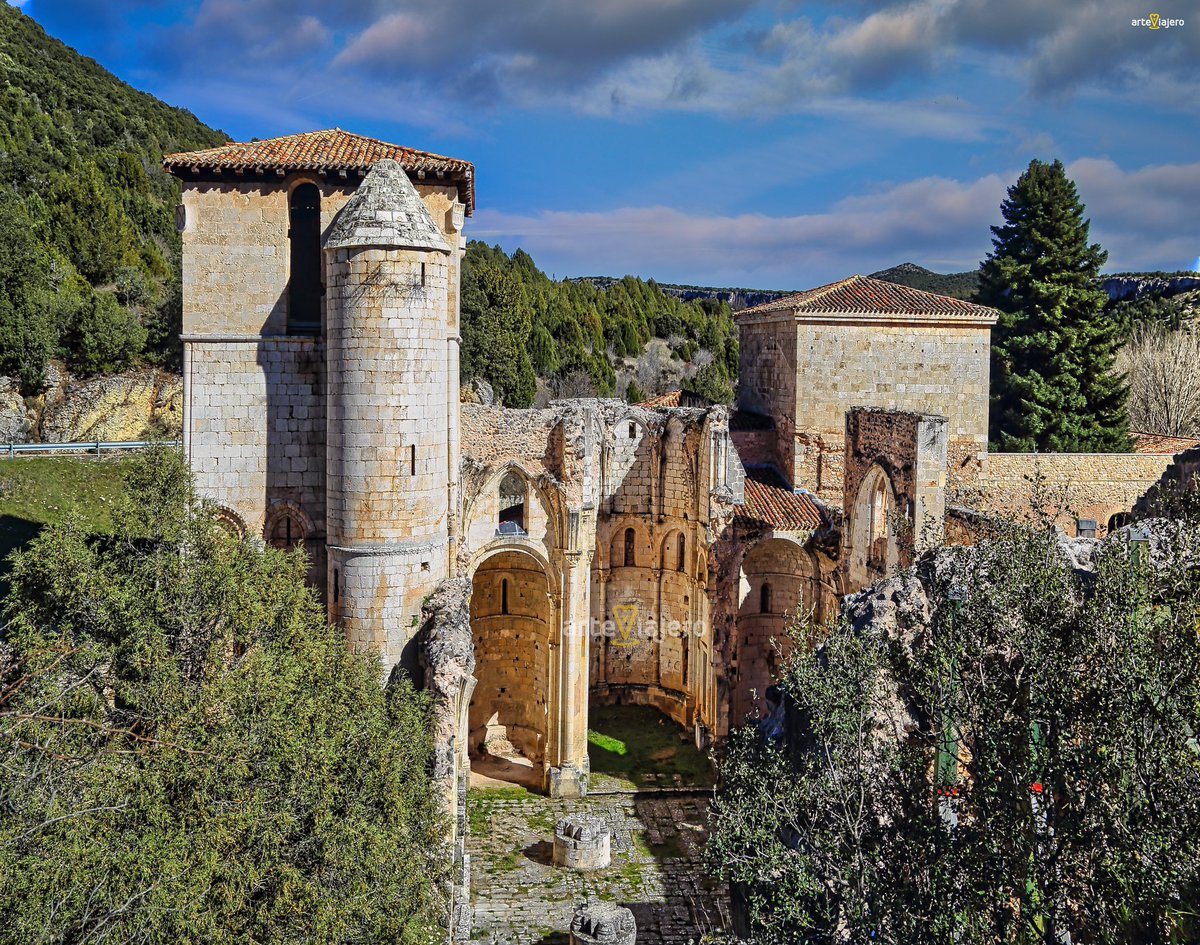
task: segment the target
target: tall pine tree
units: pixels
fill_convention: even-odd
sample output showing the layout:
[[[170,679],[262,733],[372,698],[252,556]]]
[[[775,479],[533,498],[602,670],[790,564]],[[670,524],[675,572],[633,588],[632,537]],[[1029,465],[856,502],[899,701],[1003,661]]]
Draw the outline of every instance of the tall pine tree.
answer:
[[[1085,209],[1060,160],[1049,164],[1034,159],[1009,192],[1001,208],[1006,223],[992,228],[994,249],[981,266],[980,300],[1003,312],[992,341],[991,448],[1004,451],[1121,452],[1130,450],[1125,383],[1114,370],[1115,356],[1124,339],[1121,325],[1105,312],[1106,295],[1098,286],[1097,276],[1108,255],[1098,244],[1088,242],[1090,221],[1084,218]]]

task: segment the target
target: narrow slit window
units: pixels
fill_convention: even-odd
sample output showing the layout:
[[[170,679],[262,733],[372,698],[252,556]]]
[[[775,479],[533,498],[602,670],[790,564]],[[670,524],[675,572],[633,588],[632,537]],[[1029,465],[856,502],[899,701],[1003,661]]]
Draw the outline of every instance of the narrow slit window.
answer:
[[[678,541],[678,548],[676,570],[680,572],[685,572],[685,566],[686,544],[685,536],[680,535]]]
[[[295,188],[290,195],[289,214],[290,268],[287,297],[288,302],[287,323],[287,334],[304,335],[319,335],[321,324],[321,298],[323,290],[321,249],[320,192],[314,184],[304,183]]]
[[[628,425],[628,439],[636,439],[637,430],[636,423],[630,422]]]
[[[634,529],[630,528],[625,530],[624,539],[624,567],[630,567],[636,566],[635,546],[636,536]]]
[[[333,574],[333,601],[336,605],[339,601],[340,593],[340,577],[339,570],[335,568]]]
[[[409,458],[410,476],[416,476],[416,445],[410,445],[409,450]]]
[[[760,592],[760,613],[767,614],[771,613],[772,597],[771,587],[768,582],[764,582],[761,587]]]
[[[501,583],[501,614],[505,615],[509,614],[508,587],[508,579],[503,579]]]

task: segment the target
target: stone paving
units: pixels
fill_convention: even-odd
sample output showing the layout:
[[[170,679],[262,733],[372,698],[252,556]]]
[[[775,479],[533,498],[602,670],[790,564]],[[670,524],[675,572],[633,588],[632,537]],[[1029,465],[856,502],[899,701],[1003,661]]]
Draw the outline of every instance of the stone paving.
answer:
[[[637,921],[639,945],[684,945],[707,932],[728,928],[729,913],[727,889],[704,875],[700,857],[705,840],[708,797],[705,793],[651,793],[594,795],[582,800],[555,800],[519,789],[472,789],[469,800],[472,901],[474,908],[473,942],[504,945],[564,945],[575,906],[590,897],[619,903],[633,910]],[[582,874],[552,866],[553,825],[566,813],[583,812],[603,818],[610,825],[612,861],[607,869]]]

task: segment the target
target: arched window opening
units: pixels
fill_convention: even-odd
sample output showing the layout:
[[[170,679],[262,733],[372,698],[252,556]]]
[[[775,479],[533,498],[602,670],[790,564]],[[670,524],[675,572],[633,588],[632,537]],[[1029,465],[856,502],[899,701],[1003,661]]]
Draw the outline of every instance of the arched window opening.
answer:
[[[636,566],[635,546],[636,536],[634,529],[626,528],[624,536],[624,566],[629,567]]]
[[[303,526],[297,518],[289,512],[282,512],[273,519],[267,538],[268,542],[273,546],[281,550],[289,551],[298,546],[302,545],[305,537]]]
[[[1107,530],[1111,533],[1130,524],[1132,517],[1130,512],[1119,512],[1113,514],[1108,521]]]
[[[760,613],[765,614],[771,613],[772,596],[771,587],[769,582],[764,581],[760,589]]]
[[[870,541],[868,549],[868,561],[874,565],[881,565],[886,560],[888,532],[888,519],[890,508],[888,483],[885,476],[880,476],[872,496],[870,511]]]
[[[684,572],[686,568],[686,541],[685,536],[681,534],[678,539],[678,543],[676,569],[679,572]]]
[[[503,615],[509,615],[508,585],[508,581],[506,577],[501,583],[501,608],[500,613]]]
[[[307,182],[298,186],[291,192],[289,217],[290,257],[290,275],[288,287],[288,307],[287,330],[288,334],[309,335],[319,334],[321,326],[322,266],[321,246],[320,193],[316,185]]]
[[[499,486],[499,514],[498,531],[502,533],[515,534],[524,534],[526,529],[525,518],[525,508],[526,490],[525,483],[521,476],[514,472],[509,472],[502,479]]]

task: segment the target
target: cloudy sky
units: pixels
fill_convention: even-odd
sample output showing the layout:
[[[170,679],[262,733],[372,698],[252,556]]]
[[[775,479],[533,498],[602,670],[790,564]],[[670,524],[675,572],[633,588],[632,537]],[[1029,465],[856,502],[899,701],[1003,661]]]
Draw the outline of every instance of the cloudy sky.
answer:
[[[27,0],[19,5],[50,32],[142,89],[190,110],[238,140],[335,126],[476,162],[479,206],[470,235],[527,251],[556,276],[632,273],[664,281],[800,289],[908,260],[945,272],[974,267],[985,253],[1005,189],[1033,157],[1064,160],[1088,207],[1095,237],[1110,251],[1109,271],[1193,268],[1200,253],[1200,19],[1157,32],[1131,23],[1151,12],[1142,5],[1108,0],[928,0],[813,4],[782,0],[307,0]],[[1188,18],[1195,5],[1154,8],[1165,17]]]

